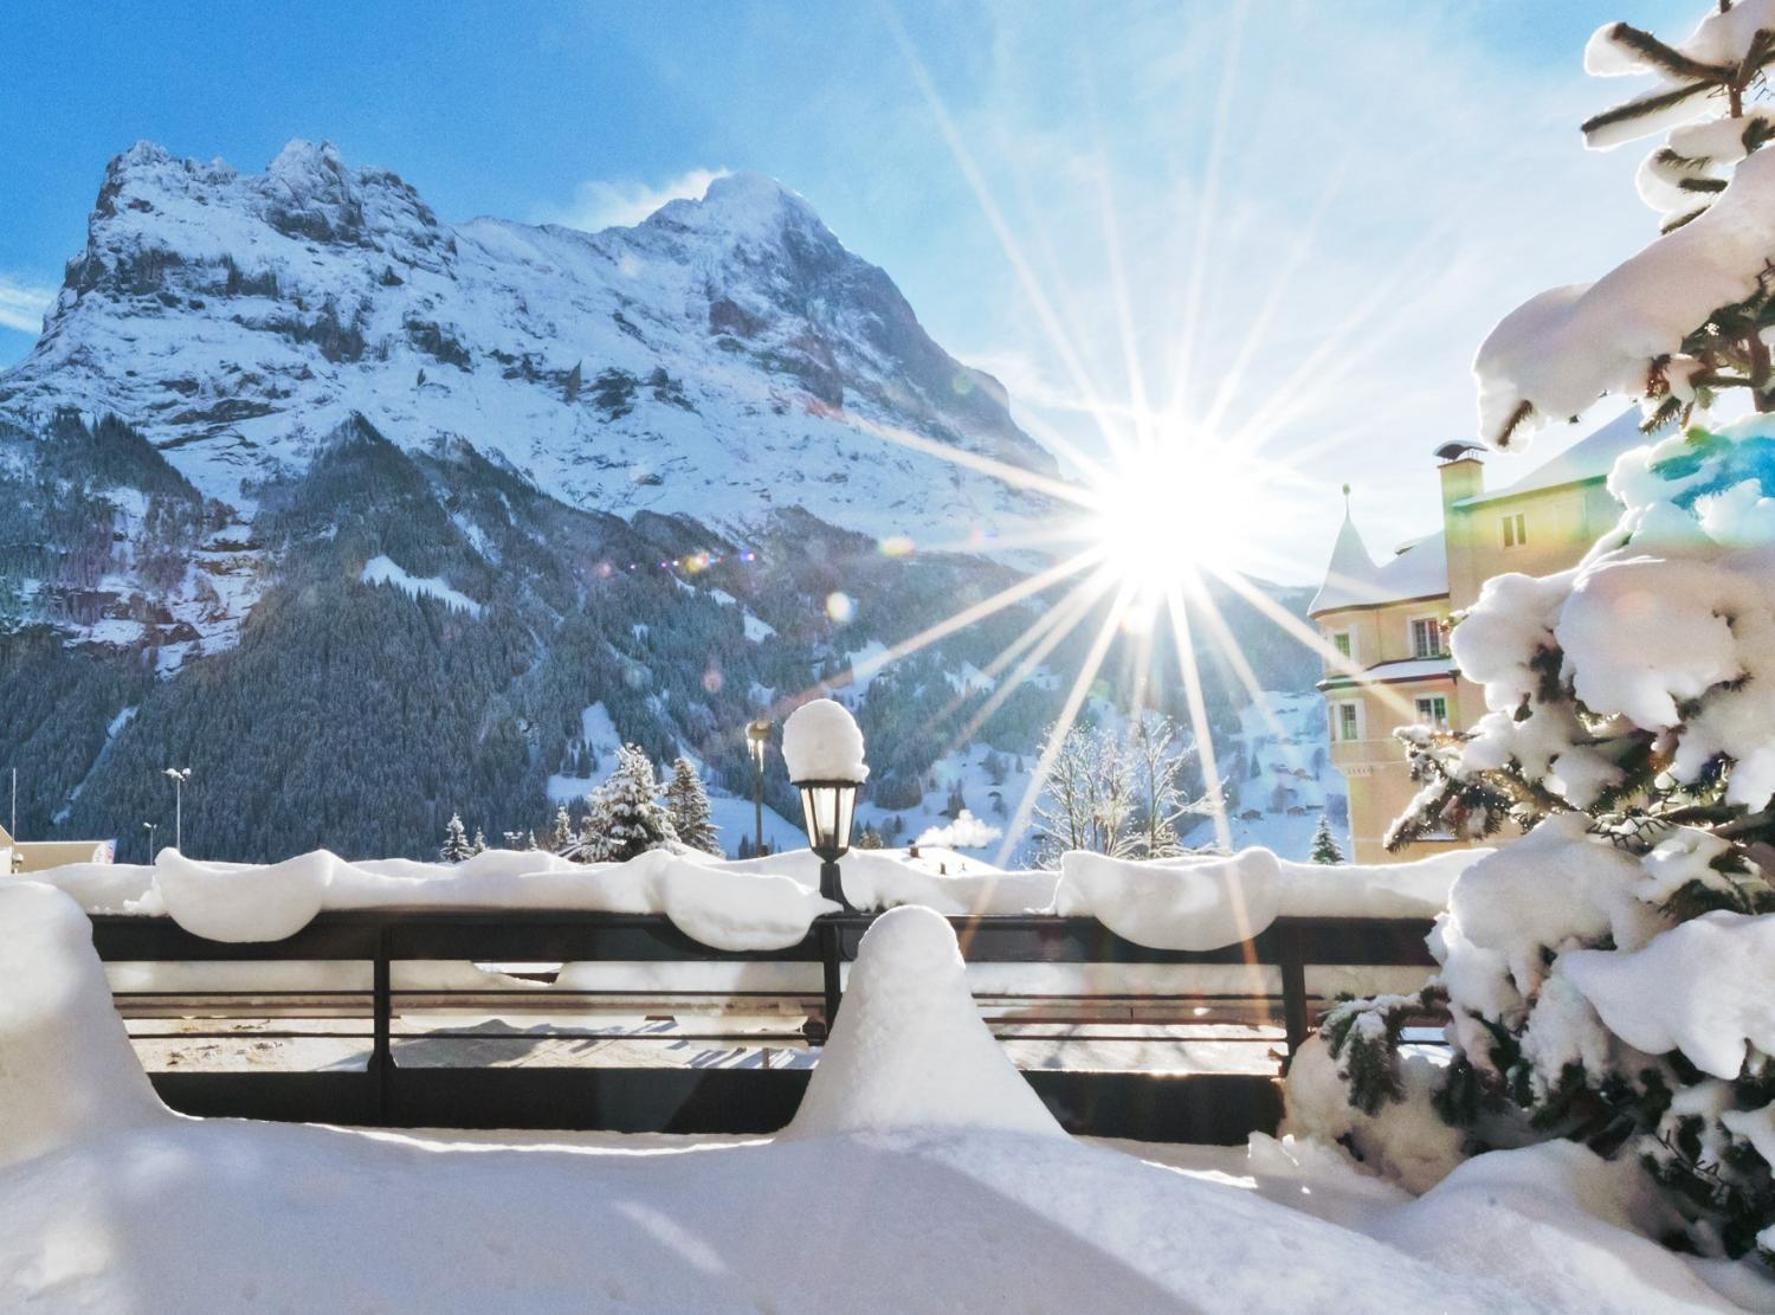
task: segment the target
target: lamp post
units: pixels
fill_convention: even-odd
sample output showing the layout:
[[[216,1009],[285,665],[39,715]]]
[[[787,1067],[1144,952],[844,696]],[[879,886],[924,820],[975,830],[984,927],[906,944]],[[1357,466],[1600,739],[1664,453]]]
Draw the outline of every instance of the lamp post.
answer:
[[[819,922],[825,1013],[823,1042],[835,1024],[842,997],[840,929],[834,918],[855,911],[845,898],[839,859],[849,850],[858,781],[832,780],[795,781],[802,794],[804,818],[812,849],[820,859],[820,895],[839,904],[842,914],[821,916]]]
[[[183,855],[182,836],[182,787],[190,778],[193,771],[189,768],[178,769],[168,768],[162,773],[175,784],[175,848]]]
[[[762,799],[765,758],[772,724],[766,719],[757,719],[748,723],[745,732],[754,769],[755,839],[755,855],[761,855],[763,851],[762,818]]]
[[[142,824],[147,834],[147,851],[149,863],[153,864],[155,857],[154,839],[158,825],[149,821]]]
[[[786,720],[783,737],[783,754],[792,781],[801,792],[804,820],[811,847],[820,860],[820,894],[838,905],[838,913],[820,916],[818,930],[824,974],[825,1036],[834,1025],[841,998],[841,930],[838,919],[856,912],[846,900],[838,861],[850,848],[857,792],[868,776],[862,735],[848,709],[831,699],[818,699],[801,706]]]

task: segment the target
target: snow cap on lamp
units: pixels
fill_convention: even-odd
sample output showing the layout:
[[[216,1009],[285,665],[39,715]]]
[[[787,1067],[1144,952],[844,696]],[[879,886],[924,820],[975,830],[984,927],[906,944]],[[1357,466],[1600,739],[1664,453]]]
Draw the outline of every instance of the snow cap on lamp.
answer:
[[[802,705],[789,716],[783,729],[782,752],[791,782],[829,781],[866,782],[869,771],[864,759],[864,738],[849,710],[835,700],[822,698]]]

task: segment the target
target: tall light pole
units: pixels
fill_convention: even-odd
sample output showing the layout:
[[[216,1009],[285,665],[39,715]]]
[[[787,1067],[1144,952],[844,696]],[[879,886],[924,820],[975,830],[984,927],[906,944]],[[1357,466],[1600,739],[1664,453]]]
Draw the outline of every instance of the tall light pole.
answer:
[[[182,787],[191,777],[192,771],[189,767],[181,769],[170,768],[164,769],[164,775],[171,779],[175,786],[175,848],[183,855],[182,836]]]
[[[746,736],[754,770],[755,838],[755,854],[761,855],[763,851],[762,818],[762,798],[765,758],[772,724],[766,719],[757,719],[747,725]]]

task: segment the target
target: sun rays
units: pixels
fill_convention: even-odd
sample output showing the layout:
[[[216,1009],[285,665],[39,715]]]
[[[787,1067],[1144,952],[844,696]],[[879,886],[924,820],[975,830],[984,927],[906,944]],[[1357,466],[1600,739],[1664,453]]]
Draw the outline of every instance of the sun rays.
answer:
[[[988,477],[1046,504],[1028,523],[994,538],[973,530],[919,552],[997,553],[1006,561],[1037,550],[1053,563],[866,658],[822,687],[842,690],[1007,611],[1027,622],[956,690],[926,729],[944,754],[972,746],[1013,696],[1034,681],[1062,694],[1055,726],[1010,814],[997,862],[1015,860],[1067,729],[1087,715],[1139,720],[1150,709],[1180,710],[1200,765],[1213,841],[1229,847],[1233,838],[1205,666],[1244,691],[1281,738],[1250,657],[1241,650],[1222,605],[1234,600],[1323,658],[1328,672],[1353,678],[1360,673],[1310,625],[1278,603],[1263,581],[1269,573],[1300,575],[1300,562],[1279,559],[1263,546],[1266,533],[1324,506],[1334,492],[1302,474],[1303,458],[1358,439],[1354,430],[1326,434],[1283,455],[1270,450],[1278,433],[1308,413],[1337,378],[1359,367],[1358,340],[1408,282],[1423,275],[1441,234],[1429,234],[1398,258],[1391,277],[1353,301],[1316,347],[1279,365],[1266,349],[1301,274],[1316,258],[1321,223],[1343,185],[1343,165],[1331,161],[1326,185],[1260,288],[1244,301],[1249,319],[1224,333],[1208,290],[1222,236],[1237,226],[1222,197],[1245,16],[1243,3],[1231,16],[1217,85],[1203,107],[1202,191],[1187,222],[1187,268],[1173,272],[1174,339],[1153,356],[1167,366],[1161,379],[1147,377],[1129,289],[1151,270],[1131,269],[1107,161],[1090,179],[1099,218],[1118,387],[1106,389],[1086,358],[1060,288],[1045,287],[1029,254],[1043,252],[1041,237],[1021,238],[984,171],[961,120],[946,103],[890,2],[883,16],[911,77],[1070,390],[1056,414],[1080,413],[1096,436],[1090,452],[1039,417],[1018,417],[1064,464],[1061,478],[921,434],[852,418],[850,423],[884,443]],[[1227,364],[1210,373],[1203,349],[1211,344]],[[1100,690],[1106,671],[1124,697],[1108,701]],[[815,690],[781,699],[785,709]],[[1394,696],[1402,721],[1412,712]]]

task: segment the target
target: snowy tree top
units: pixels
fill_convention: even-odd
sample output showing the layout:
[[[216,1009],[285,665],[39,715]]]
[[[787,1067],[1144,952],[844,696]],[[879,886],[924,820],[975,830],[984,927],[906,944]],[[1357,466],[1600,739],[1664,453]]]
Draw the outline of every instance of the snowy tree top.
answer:
[[[821,780],[867,781],[869,770],[864,759],[864,740],[860,729],[848,709],[833,699],[818,699],[803,705],[792,713],[785,723],[783,738],[783,754],[790,778],[794,782]]]

